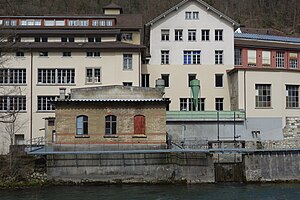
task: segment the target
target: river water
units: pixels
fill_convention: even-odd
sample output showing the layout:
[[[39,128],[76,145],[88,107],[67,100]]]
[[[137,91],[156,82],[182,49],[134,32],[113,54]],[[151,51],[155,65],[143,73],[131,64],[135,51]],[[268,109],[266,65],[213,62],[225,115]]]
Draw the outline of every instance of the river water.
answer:
[[[61,186],[12,190],[0,190],[0,200],[71,200],[128,200],[186,200],[256,200],[300,200],[300,184],[221,184],[201,184],[197,185],[128,185],[76,186]]]

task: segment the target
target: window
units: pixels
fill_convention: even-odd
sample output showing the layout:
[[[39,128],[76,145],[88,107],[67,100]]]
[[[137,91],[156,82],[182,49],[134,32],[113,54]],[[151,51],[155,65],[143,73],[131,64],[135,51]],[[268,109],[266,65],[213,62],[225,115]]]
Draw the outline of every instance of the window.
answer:
[[[215,53],[215,64],[223,64],[223,51],[221,50],[216,50]]]
[[[48,42],[48,38],[46,37],[35,37],[35,42]]]
[[[248,66],[256,66],[256,50],[248,50]]]
[[[184,64],[200,64],[200,57],[201,51],[184,51]]]
[[[185,19],[188,20],[195,20],[199,19],[199,12],[197,11],[192,11],[194,12],[189,11],[187,12],[185,12]]]
[[[26,96],[0,96],[0,111],[11,112],[26,111]]]
[[[169,102],[166,106],[166,111],[169,111],[170,109]],[[163,98],[163,100],[168,101],[170,101],[170,98]]]
[[[169,30],[161,30],[161,40],[164,41],[169,41]]]
[[[63,52],[63,57],[71,57],[71,52]]]
[[[194,99],[193,98],[189,98],[188,101],[188,111],[203,111],[205,110],[205,98],[198,98],[198,109],[196,110],[196,107],[194,103]]]
[[[121,35],[122,40],[127,41],[132,41],[132,37],[133,39],[132,34],[133,33],[122,33],[122,37]]]
[[[165,51],[161,51],[161,64],[169,64],[169,51],[167,50],[163,50]]]
[[[44,26],[65,26],[65,21],[63,20],[44,20]]]
[[[25,20],[20,20],[20,25],[23,26],[41,26],[41,20],[33,19],[27,19]]]
[[[289,53],[289,68],[293,69],[297,69],[298,67],[298,54],[296,53]]]
[[[36,110],[41,111],[51,111],[55,110],[55,105],[50,101],[54,101],[57,97],[58,96],[38,96],[38,109]]]
[[[89,57],[100,57],[100,52],[98,51],[96,52],[86,52],[86,56]]]
[[[39,52],[39,56],[42,57],[48,57],[48,52],[41,51],[43,52]]]
[[[132,54],[124,54],[123,57],[123,69],[126,70],[131,70],[132,68]]]
[[[196,79],[196,74],[188,74],[188,87],[191,87],[190,81],[191,83],[191,81]]]
[[[75,42],[74,37],[62,37],[61,40],[61,42],[74,42],[74,40]]]
[[[179,30],[175,30],[175,41],[182,41],[183,39],[183,30],[181,29],[177,29]]]
[[[74,84],[75,82],[75,69],[38,69],[38,84]]]
[[[237,65],[242,65],[242,49],[236,48],[238,49],[234,49],[234,64]]]
[[[188,41],[196,41],[196,30],[188,30]]]
[[[188,98],[180,98],[180,111],[188,111]]]
[[[88,26],[88,22],[90,21],[86,20],[68,20],[68,26]]]
[[[286,107],[289,108],[298,108],[299,106],[299,86],[297,85],[287,85],[286,88]]]
[[[180,98],[180,111],[203,111],[205,110],[205,98],[198,98],[198,110],[196,110],[196,108],[193,101],[193,98]]]
[[[262,65],[267,67],[270,66],[271,62],[271,55],[270,51],[262,51]]]
[[[215,74],[215,87],[223,87],[223,74]]]
[[[279,68],[284,68],[284,52],[276,52],[276,67]]]
[[[86,83],[101,83],[101,68],[86,68]]]
[[[141,77],[142,81],[141,79],[142,83],[142,87],[149,87],[149,84],[150,74],[142,74]]]
[[[145,116],[141,115],[137,115],[135,116],[134,117],[134,134],[145,134],[145,128],[146,130],[145,123]]]
[[[5,84],[26,84],[26,69],[0,69],[0,85]]]
[[[111,20],[92,20],[92,26],[112,26],[113,25],[113,21]]]
[[[202,36],[202,41],[209,41],[209,36],[210,30],[201,30]]]
[[[84,116],[85,115],[81,116],[78,116],[76,119],[76,134],[79,135],[88,135],[88,116]]]
[[[256,93],[256,107],[259,108],[270,108],[271,106],[271,85],[269,84],[257,84],[255,85]]]
[[[24,57],[24,52],[22,51],[17,51],[16,53],[16,57]]]
[[[215,109],[218,111],[223,111],[224,109],[224,98],[216,98],[215,101]]]
[[[93,42],[93,43],[97,42],[101,42],[101,38],[99,37],[88,37],[88,42]]]
[[[132,82],[123,82],[123,86],[132,86]]]
[[[165,87],[169,87],[169,74],[162,74],[161,77],[164,81]]]
[[[108,115],[110,116],[106,116],[105,119],[105,134],[108,135],[112,135],[117,133],[116,124],[117,126],[117,117],[113,115]]]
[[[215,41],[222,41],[223,39],[223,30],[215,30]]]

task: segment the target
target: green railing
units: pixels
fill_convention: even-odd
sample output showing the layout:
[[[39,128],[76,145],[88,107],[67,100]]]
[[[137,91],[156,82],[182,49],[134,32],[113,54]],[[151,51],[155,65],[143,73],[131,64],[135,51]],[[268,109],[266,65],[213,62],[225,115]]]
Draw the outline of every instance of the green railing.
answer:
[[[232,121],[236,120],[237,121],[243,121],[245,118],[245,112],[243,111],[167,111],[166,115],[167,117],[167,121],[184,121],[188,120],[193,121]]]

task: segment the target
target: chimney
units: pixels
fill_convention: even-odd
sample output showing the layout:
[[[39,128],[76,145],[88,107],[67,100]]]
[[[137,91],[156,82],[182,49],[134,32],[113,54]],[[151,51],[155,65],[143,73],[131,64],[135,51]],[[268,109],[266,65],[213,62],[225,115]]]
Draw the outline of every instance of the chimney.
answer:
[[[60,100],[64,100],[66,97],[66,88],[59,88],[59,98]]]
[[[164,79],[159,78],[159,79],[156,80],[156,86],[155,86],[158,90],[162,92],[162,94],[164,94],[165,84],[165,83]]]

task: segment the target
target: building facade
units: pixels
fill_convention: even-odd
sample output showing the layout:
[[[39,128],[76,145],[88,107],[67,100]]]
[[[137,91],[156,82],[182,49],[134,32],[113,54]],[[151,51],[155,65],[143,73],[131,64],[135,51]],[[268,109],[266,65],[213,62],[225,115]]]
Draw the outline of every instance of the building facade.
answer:
[[[295,136],[300,132],[299,97],[299,71],[300,55],[299,38],[283,37],[281,32],[271,29],[257,30],[246,28],[239,29],[234,33],[239,24],[222,13],[201,0],[184,0],[147,23],[143,27],[141,15],[123,14],[121,8],[113,3],[104,8],[104,14],[93,16],[8,16],[0,17],[1,32],[3,40],[2,49],[3,67],[0,71],[0,83],[4,89],[0,101],[2,114],[15,109],[16,103],[18,112],[18,127],[15,132],[16,143],[21,143],[26,140],[44,136],[45,126],[43,118],[53,119],[55,108],[50,102],[58,97],[57,92],[61,87],[66,88],[66,93],[70,93],[70,89],[114,85],[149,87],[154,87],[158,78],[164,79],[165,85],[164,99],[171,100],[166,117],[168,134],[178,141],[188,138],[196,140],[240,140],[252,141],[273,140],[281,140],[290,135]],[[190,86],[190,80],[200,79],[200,90],[198,111],[193,103]],[[2,146],[9,140],[5,131],[5,126],[1,124]],[[6,147],[0,152],[7,152]],[[52,136],[47,140],[53,140]]]
[[[299,69],[300,57],[300,38],[291,38],[280,36],[255,34],[251,33],[235,33],[235,69],[228,71],[228,76],[230,87],[231,104],[232,110],[244,110],[246,114],[244,138],[247,140],[282,140],[285,135],[291,134],[299,129],[296,122],[299,117],[299,97],[300,73]],[[292,125],[290,121],[294,121]]]
[[[55,107],[48,102],[57,98],[57,92],[60,87],[65,87],[68,94],[71,88],[80,87],[89,87],[103,85],[115,85],[140,86],[141,59],[143,49],[141,32],[143,27],[140,15],[123,14],[121,7],[111,4],[103,8],[104,14],[92,16],[4,16],[0,18],[2,41],[2,51],[3,67],[0,71],[1,75],[0,84],[4,89],[1,95],[1,114],[11,112],[14,102],[18,102],[15,110],[19,110],[16,124],[21,126],[15,130],[16,139],[15,143],[20,144],[27,140],[44,136],[44,118],[54,116]],[[1,125],[2,143],[8,143],[9,139],[4,126]],[[7,152],[7,145],[0,145],[4,147],[0,152]],[[11,88],[18,88],[13,92]]]
[[[143,149],[166,148],[166,106],[170,103],[162,98],[162,93],[159,89],[128,86],[99,86],[95,87],[71,89],[71,97],[66,99],[63,91],[61,96],[55,103],[56,108],[55,115],[55,119],[49,118],[46,123],[46,133],[48,140],[54,148],[60,148],[67,145],[73,150],[75,144],[78,151],[79,148],[85,149],[94,145],[106,145],[107,149],[132,149],[134,144],[134,150],[139,147]]]

